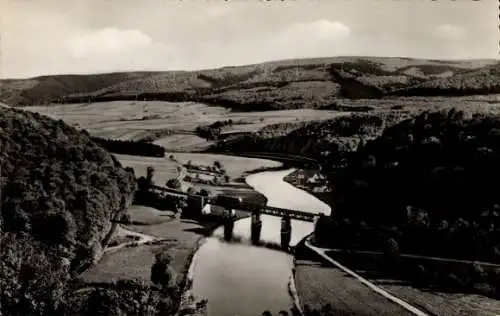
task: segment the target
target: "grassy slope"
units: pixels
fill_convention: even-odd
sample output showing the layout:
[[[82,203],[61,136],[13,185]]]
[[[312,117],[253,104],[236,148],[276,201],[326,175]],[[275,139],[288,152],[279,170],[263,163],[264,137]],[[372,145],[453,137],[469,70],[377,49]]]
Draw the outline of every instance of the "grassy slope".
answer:
[[[467,94],[484,94],[483,81],[493,81],[492,76],[498,77],[498,72],[491,72],[489,77],[483,75],[479,69],[486,66],[499,63],[495,60],[454,61],[421,60],[400,58],[350,57],[336,57],[310,59],[288,60],[252,65],[188,72],[128,73],[99,75],[63,76],[49,76],[20,80],[0,80],[0,100],[12,105],[31,105],[62,99],[85,102],[91,97],[109,100],[145,98],[175,101],[191,101],[195,100],[241,110],[257,110],[305,108],[328,106],[339,98],[377,98],[382,95],[428,82],[453,85],[461,89],[462,85],[460,72],[472,71],[470,75],[463,75],[464,79],[475,82],[473,89],[467,90]],[[445,82],[433,81],[439,77],[457,78]]]

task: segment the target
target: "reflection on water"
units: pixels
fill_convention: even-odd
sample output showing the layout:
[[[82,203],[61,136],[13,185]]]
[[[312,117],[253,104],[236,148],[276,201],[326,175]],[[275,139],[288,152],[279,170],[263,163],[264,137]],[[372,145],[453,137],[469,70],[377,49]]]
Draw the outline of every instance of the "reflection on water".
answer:
[[[284,252],[263,247],[252,246],[250,240],[250,233],[251,219],[247,218],[235,222],[233,235],[235,240],[228,243],[223,240],[223,227],[216,229],[213,234],[200,249],[194,269],[193,292],[194,294],[208,299],[208,314],[216,316],[253,315],[260,315],[265,310],[272,310],[276,315],[279,310],[288,309],[292,306],[292,300],[288,293],[288,285],[293,265],[292,256]],[[296,188],[281,179],[293,170],[263,172],[247,177],[247,183],[263,194],[268,198],[268,205],[304,211],[330,213],[330,209],[327,205],[305,192]],[[262,243],[280,244],[280,238],[281,218],[264,214],[261,215],[262,223],[261,239]],[[293,246],[313,230],[313,223],[307,222],[292,220],[292,237],[289,245]]]
[[[281,239],[280,231],[281,227],[281,219],[280,217],[263,214],[261,215],[262,227],[260,238],[260,242],[280,245]],[[292,227],[292,237],[290,242],[290,246],[295,246],[302,238],[310,233],[313,229],[313,223],[291,219]],[[237,240],[250,240],[251,218],[246,218],[236,222],[233,231],[233,237]],[[220,227],[214,231],[213,236],[223,238],[223,227]]]

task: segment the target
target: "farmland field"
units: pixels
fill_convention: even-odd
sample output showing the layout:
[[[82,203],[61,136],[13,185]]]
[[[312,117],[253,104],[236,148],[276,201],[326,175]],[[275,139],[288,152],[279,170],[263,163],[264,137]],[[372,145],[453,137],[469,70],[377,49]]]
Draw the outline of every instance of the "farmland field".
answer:
[[[358,315],[370,316],[383,315],[412,315],[412,314],[396,304],[388,304],[387,299],[377,294],[361,283],[357,280],[347,275],[341,270],[328,267],[324,267],[314,262],[308,261],[297,260],[295,268],[296,272],[295,276],[297,291],[302,304],[306,304],[315,309],[320,309],[327,304],[331,304],[336,312],[351,316]]]
[[[140,205],[133,205],[126,210],[131,216],[133,220],[144,224],[151,225],[172,221],[175,214],[169,211],[161,211],[154,208]]]
[[[256,131],[269,124],[304,121],[322,120],[337,116],[340,112],[334,111],[305,109],[277,111],[251,112],[232,112],[226,108],[191,102],[181,102],[177,103],[156,101],[116,101],[112,102],[102,102],[87,104],[70,104],[27,107],[23,109],[40,113],[56,119],[61,119],[76,127],[85,129],[93,136],[124,140],[136,140],[143,139],[159,131],[171,133],[157,139],[153,142],[170,150],[183,151],[192,151],[205,149],[213,143],[192,134],[197,126],[210,124],[220,120],[232,119],[236,124],[224,129],[223,133],[245,132]]]
[[[154,167],[155,171],[153,180],[157,185],[164,186],[167,180],[178,177],[179,173],[177,170],[178,164],[175,162],[167,158],[158,158],[126,155],[116,154],[117,158],[124,167],[132,167],[134,170],[137,178],[141,176],[146,176],[147,169],[148,165]]]
[[[227,174],[233,179],[242,175],[246,172],[254,170],[263,167],[278,167],[283,165],[279,162],[263,159],[249,158],[234,156],[215,154],[182,153],[173,154],[181,164],[184,164],[191,160],[193,165],[213,165],[215,161],[219,161],[225,169]]]
[[[394,294],[399,298],[404,300],[414,305],[423,307],[434,315],[444,316],[448,315],[461,316],[495,316],[500,314],[500,301],[485,297],[480,295],[455,293],[445,293],[423,290],[418,289],[410,286],[400,285],[396,283],[387,282],[383,283],[379,281],[373,283]]]

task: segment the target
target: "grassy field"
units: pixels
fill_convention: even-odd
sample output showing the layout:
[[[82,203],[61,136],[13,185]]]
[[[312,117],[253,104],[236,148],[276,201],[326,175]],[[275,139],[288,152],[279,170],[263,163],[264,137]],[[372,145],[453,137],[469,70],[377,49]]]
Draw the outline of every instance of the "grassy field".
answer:
[[[414,305],[423,307],[434,315],[441,316],[446,316],[450,315],[459,316],[496,316],[500,314],[500,301],[478,295],[454,293],[444,293],[421,290],[410,286],[400,285],[396,283],[375,281],[375,284],[388,291],[400,298]]]
[[[134,169],[136,177],[146,176],[148,166],[154,167],[155,171],[153,180],[157,185],[164,186],[167,180],[175,178],[179,175],[177,168],[179,166],[176,162],[172,161],[168,158],[159,158],[136,156],[124,155],[120,155],[115,155],[120,162],[124,167],[131,167]]]
[[[283,165],[279,162],[264,159],[250,158],[226,155],[216,154],[181,153],[175,153],[174,156],[182,165],[190,161],[195,165],[213,165],[215,161],[219,161],[222,165],[232,180],[239,177],[249,171],[265,167],[277,167]]]
[[[175,213],[170,211],[161,211],[154,208],[140,205],[132,205],[127,211],[131,216],[134,221],[147,225],[154,225],[172,221],[175,217]]]
[[[61,119],[68,123],[77,127],[86,129],[91,135],[100,137],[124,140],[138,140],[143,139],[160,131],[170,131],[171,134],[155,140],[154,143],[169,149],[179,151],[192,151],[204,149],[214,143],[192,134],[197,126],[210,124],[220,120],[232,119],[236,124],[225,129],[223,133],[248,132],[255,131],[267,125],[279,123],[320,120],[331,118],[338,115],[338,111],[304,109],[298,110],[251,112],[232,112],[222,107],[204,105],[200,103],[186,102],[177,103],[154,101],[149,102],[139,101],[115,101],[86,104],[73,104],[27,107],[25,109],[43,114],[56,119]]]
[[[114,252],[104,254],[99,263],[93,266],[82,274],[83,280],[87,283],[110,283],[115,282],[121,279],[140,279],[148,283],[150,282],[151,268],[154,263],[155,257],[155,253],[165,250],[168,245],[161,246],[157,245],[142,245],[135,247],[126,247]]]
[[[165,212],[146,207],[138,206],[133,206],[130,211],[132,221],[148,221],[151,225],[126,225],[124,228],[131,231],[140,233],[161,239],[166,239],[159,245],[143,245],[132,247],[125,247],[109,253],[105,253],[102,258],[98,263],[82,274],[83,281],[90,283],[108,283],[116,281],[120,279],[128,279],[139,278],[149,283],[152,264],[154,263],[154,257],[156,253],[167,251],[173,255],[173,267],[177,274],[180,281],[185,271],[189,256],[195,248],[201,236],[197,230],[202,228],[202,226],[193,222],[176,219],[165,220],[165,215],[171,215],[171,212]]]
[[[364,316],[397,315],[414,315],[398,305],[390,303],[383,297],[374,292],[358,281],[340,270],[322,266],[316,262],[312,261],[296,260],[295,271],[296,286],[300,301],[303,306],[306,304],[313,309],[320,309],[327,304],[331,305],[335,315]]]

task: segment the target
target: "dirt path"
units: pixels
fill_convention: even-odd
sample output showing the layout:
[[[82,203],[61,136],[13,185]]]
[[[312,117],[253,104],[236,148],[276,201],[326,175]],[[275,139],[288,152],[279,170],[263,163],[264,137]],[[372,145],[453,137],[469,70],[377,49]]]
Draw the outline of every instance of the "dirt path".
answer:
[[[157,240],[158,238],[153,236],[129,230],[121,226],[118,226],[117,230],[116,235],[129,236],[137,236],[141,239],[122,243],[118,245],[110,247],[107,247],[104,251],[104,253],[107,253],[112,252],[133,244],[138,246],[151,241]]]

